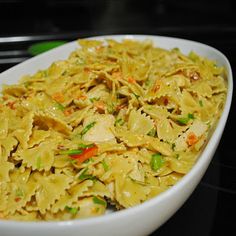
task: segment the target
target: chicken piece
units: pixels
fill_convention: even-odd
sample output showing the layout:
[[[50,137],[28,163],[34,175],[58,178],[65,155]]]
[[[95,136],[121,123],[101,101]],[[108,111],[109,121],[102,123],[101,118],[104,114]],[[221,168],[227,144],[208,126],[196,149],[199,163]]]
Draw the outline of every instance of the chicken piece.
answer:
[[[206,124],[198,120],[194,120],[193,124],[192,124],[188,130],[176,139],[175,144],[175,151],[182,151],[186,149],[187,149],[189,142],[188,144],[188,139],[189,135],[193,135],[194,134],[196,138],[197,139],[199,140],[202,135],[207,131],[208,127]],[[195,144],[197,141],[193,143]]]
[[[99,114],[85,118],[83,126],[85,127],[90,124],[94,123],[93,127],[87,131],[83,138],[84,138],[84,140],[92,142],[104,142],[109,141],[113,139],[115,139],[115,137],[112,132],[111,129],[114,125],[115,119],[113,115],[107,114]]]

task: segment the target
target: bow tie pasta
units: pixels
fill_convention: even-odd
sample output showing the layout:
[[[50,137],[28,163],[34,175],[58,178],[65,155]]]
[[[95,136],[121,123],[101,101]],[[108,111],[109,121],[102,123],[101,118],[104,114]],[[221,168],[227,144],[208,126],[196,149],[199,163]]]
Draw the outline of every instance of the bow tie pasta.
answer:
[[[150,199],[174,185],[192,168],[205,144],[222,111],[226,97],[227,87],[225,69],[191,51],[190,55],[184,55],[177,49],[167,50],[153,46],[151,41],[140,41],[124,40],[120,42],[112,40],[101,41],[91,40],[79,40],[80,47],[72,53],[67,60],[54,62],[50,67],[33,75],[25,75],[18,84],[3,86],[0,102],[0,219],[6,219],[35,221],[44,220],[65,220],[102,215],[112,205],[119,209],[129,208]]]

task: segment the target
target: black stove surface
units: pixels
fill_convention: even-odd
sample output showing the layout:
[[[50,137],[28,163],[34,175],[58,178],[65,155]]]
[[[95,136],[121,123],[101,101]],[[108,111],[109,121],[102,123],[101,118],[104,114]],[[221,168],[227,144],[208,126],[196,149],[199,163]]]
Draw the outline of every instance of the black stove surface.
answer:
[[[228,58],[231,64],[234,76],[236,76],[236,27],[234,18],[236,1],[230,0],[190,1],[159,0],[139,1],[129,0],[125,1],[113,0],[96,0],[92,1],[80,0],[66,0],[34,1],[13,0],[9,1],[0,0],[0,72],[31,57],[27,50],[32,43],[54,40],[64,40],[69,41],[79,38],[97,35],[114,34],[147,34],[186,38],[208,44],[223,52]],[[225,130],[218,148],[203,179],[190,197],[179,211],[167,222],[152,234],[160,236],[178,235],[187,236],[206,236],[235,234],[236,226],[234,214],[236,210],[236,152],[235,139],[236,127],[235,123],[236,117],[234,110],[236,99],[234,95],[230,113]]]

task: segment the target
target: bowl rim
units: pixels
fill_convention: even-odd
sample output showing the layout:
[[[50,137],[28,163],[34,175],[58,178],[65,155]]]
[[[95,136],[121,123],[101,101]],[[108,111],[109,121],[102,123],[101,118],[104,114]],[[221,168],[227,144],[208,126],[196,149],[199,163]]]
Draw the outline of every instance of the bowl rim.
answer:
[[[133,207],[103,215],[84,219],[78,219],[62,221],[28,221],[0,220],[0,227],[19,227],[19,231],[21,227],[33,228],[38,227],[43,228],[66,227],[74,225],[79,226],[88,226],[94,224],[100,223],[105,221],[118,220],[124,217],[128,217],[139,213],[146,208],[150,208],[164,200],[181,189],[206,165],[208,166],[207,162],[211,160],[211,154],[212,148],[216,147],[219,142],[227,120],[231,104],[233,92],[233,77],[230,63],[226,56],[219,50],[211,46],[196,41],[175,37],[171,37],[155,35],[135,34],[112,34],[110,35],[102,35],[83,38],[84,39],[95,39],[102,40],[110,38],[111,39],[126,39],[143,40],[147,38],[152,40],[165,39],[173,41],[173,45],[179,41],[185,42],[187,44],[211,50],[216,55],[223,59],[228,74],[227,79],[228,90],[224,108],[215,128],[207,144],[194,165],[188,173],[179,181],[175,185],[151,199],[144,202]],[[74,44],[77,40],[70,42],[34,57],[8,69],[0,74],[0,76],[9,73],[17,67],[19,67],[26,63],[34,62],[34,60],[40,60],[41,57],[48,53],[54,52],[60,48],[66,47],[70,44]]]

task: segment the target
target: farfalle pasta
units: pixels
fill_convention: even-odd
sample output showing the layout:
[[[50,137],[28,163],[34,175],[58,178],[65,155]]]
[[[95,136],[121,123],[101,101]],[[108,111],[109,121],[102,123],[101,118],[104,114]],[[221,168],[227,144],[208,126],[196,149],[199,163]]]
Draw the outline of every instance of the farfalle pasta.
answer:
[[[0,99],[0,218],[8,220],[39,221],[69,220],[103,215],[110,206],[114,207],[118,210],[134,206],[152,198],[170,188],[191,170],[204,146],[222,111],[226,98],[227,86],[225,68],[217,66],[215,62],[202,57],[193,52],[185,55],[175,48],[168,50],[156,47],[149,40],[143,41],[124,40],[120,42],[113,40],[100,41],[94,40],[79,40],[79,46],[65,61],[57,61],[44,70],[40,70],[33,75],[25,75],[16,85],[4,85]]]

